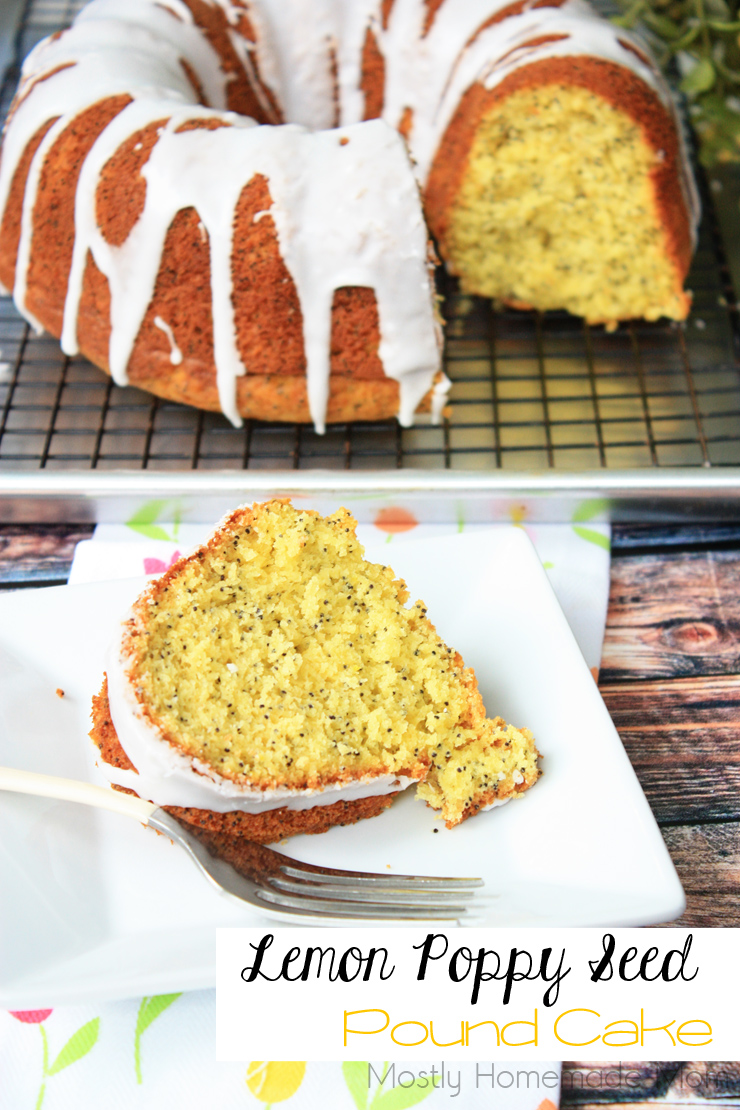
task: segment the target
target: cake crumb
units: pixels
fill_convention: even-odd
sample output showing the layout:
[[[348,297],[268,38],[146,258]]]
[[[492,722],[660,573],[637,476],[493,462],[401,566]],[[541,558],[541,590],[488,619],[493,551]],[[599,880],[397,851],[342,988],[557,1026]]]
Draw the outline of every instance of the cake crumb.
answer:
[[[299,792],[322,782],[348,783],[382,774],[416,780],[418,798],[433,807],[451,827],[492,803],[522,792],[538,778],[537,751],[530,733],[507,726],[501,718],[488,718],[473,674],[438,636],[421,601],[408,609],[408,589],[390,568],[366,561],[355,533],[356,521],[345,508],[326,518],[279,500],[234,511],[207,545],[167,573],[165,586],[154,583],[135,606],[136,619],[147,632],[130,641],[136,663],[130,674],[151,712],[186,755],[216,767],[221,777],[268,789],[275,783]],[[340,812],[351,821],[354,808]]]

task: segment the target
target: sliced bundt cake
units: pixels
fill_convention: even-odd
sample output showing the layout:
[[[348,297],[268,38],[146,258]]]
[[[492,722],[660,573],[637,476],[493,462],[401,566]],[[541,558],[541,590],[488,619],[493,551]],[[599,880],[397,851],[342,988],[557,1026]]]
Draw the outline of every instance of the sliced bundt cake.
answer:
[[[440,371],[439,329],[429,268],[428,229],[464,290],[523,307],[562,308],[609,326],[629,317],[686,317],[691,299],[683,288],[695,240],[699,206],[670,93],[643,45],[575,0],[239,0],[92,0],[67,30],[40,43],[27,58],[5,132],[0,167],[0,278],[28,320],[60,337],[66,354],[85,354],[121,384],[132,383],[165,398],[223,412],[237,425],[243,417],[315,423],[396,416],[406,425],[423,409],[440,415],[448,383]]]
[[[94,704],[92,733],[110,781],[173,809],[177,816],[215,832],[237,833],[265,843],[298,832],[316,832],[381,812],[396,791],[418,781],[420,795],[452,826],[481,810],[521,794],[538,778],[537,751],[531,734],[487,717],[473,672],[438,636],[421,601],[407,607],[408,591],[390,568],[367,562],[355,534],[356,522],[345,509],[326,519],[281,500],[232,512],[206,544],[155,580],[136,602],[108,664],[106,683]]]

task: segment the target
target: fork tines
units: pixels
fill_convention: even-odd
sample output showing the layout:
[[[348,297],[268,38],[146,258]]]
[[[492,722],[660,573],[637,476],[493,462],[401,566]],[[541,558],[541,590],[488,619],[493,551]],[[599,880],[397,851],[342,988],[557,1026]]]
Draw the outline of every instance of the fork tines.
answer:
[[[301,910],[315,915],[416,920],[434,919],[455,920],[468,911],[468,903],[483,883],[481,879],[363,873],[322,868],[285,858],[276,874],[271,875],[260,891],[260,897],[275,906]]]

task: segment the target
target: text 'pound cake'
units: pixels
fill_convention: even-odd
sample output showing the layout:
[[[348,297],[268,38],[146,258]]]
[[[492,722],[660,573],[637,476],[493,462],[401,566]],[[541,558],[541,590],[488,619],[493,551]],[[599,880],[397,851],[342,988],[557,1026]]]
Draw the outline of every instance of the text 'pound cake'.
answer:
[[[428,233],[464,290],[520,307],[565,310],[611,327],[624,318],[685,318],[691,301],[683,286],[695,242],[698,201],[671,96],[643,43],[599,17],[583,0],[111,0],[92,0],[67,30],[40,43],[26,60],[5,133],[0,170],[0,278],[28,320],[60,337],[66,354],[82,353],[124,385],[129,382],[165,398],[223,412],[237,425],[243,417],[315,423],[397,416],[406,425],[424,408],[439,416],[449,384],[440,371],[440,343],[429,264]]]
[[[540,775],[532,734],[487,717],[473,672],[438,636],[421,600],[407,608],[408,590],[390,568],[365,561],[352,516],[343,508],[327,519],[277,500],[232,512],[203,547],[174,564],[138,598],[111,655],[103,688],[94,700],[92,736],[102,755],[101,768],[114,786],[134,791],[208,833],[266,843],[300,832],[318,832],[380,813],[399,790],[418,782],[417,795],[441,813],[449,828],[482,810],[521,795]]]

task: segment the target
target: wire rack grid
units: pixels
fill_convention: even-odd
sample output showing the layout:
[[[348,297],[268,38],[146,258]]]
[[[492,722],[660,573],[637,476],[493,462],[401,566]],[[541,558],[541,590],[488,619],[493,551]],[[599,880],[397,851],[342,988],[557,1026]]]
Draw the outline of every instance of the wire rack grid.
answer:
[[[332,425],[325,436],[318,436],[307,426],[250,422],[235,430],[223,417],[164,402],[131,388],[120,389],[84,359],[64,357],[55,339],[36,335],[17,313],[9,297],[0,299],[0,471],[50,470],[333,469],[370,470],[406,467],[476,471],[574,471],[672,467],[723,467],[740,465],[740,335],[737,307],[706,180],[700,177],[705,212],[688,284],[694,293],[693,311],[686,324],[634,322],[609,333],[566,314],[494,310],[487,301],[462,295],[452,280],[440,275],[445,331],[444,367],[453,384],[447,417],[435,428],[424,417],[414,428],[402,429],[394,421]],[[14,59],[0,86],[0,113],[6,113],[18,78],[18,63],[38,40],[67,24],[81,5],[77,0],[27,0],[20,25]]]

